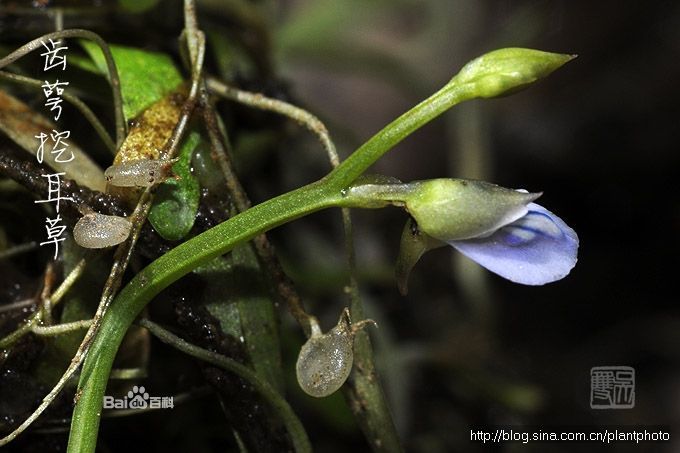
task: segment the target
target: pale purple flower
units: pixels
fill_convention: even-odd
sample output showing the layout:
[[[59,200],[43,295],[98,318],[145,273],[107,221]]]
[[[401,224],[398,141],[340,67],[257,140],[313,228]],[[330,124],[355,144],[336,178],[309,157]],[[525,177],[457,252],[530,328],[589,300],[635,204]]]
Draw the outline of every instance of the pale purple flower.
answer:
[[[528,213],[514,221],[499,228],[488,236],[462,240],[445,241],[463,254],[487,269],[513,282],[529,285],[542,285],[564,278],[576,264],[579,240],[576,232],[558,217],[538,204],[528,203]]]

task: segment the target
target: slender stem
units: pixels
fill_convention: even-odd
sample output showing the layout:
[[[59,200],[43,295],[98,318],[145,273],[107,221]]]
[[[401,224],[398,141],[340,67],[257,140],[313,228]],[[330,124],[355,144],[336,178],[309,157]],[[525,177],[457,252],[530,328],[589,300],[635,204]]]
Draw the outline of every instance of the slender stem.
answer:
[[[30,307],[37,303],[35,296],[31,298],[25,299],[10,303],[6,304],[0,305],[0,314]]]
[[[61,391],[83,362],[88,353],[92,340],[97,336],[103,317],[121,284],[122,278],[130,259],[143,224],[146,219],[153,200],[151,188],[147,188],[142,194],[131,217],[133,228],[128,240],[121,244],[116,251],[112,268],[106,283],[95,315],[74,357],[60,379],[33,413],[13,431],[8,435],[0,440],[0,446],[7,444],[27,428],[38,418]],[[204,39],[202,34],[197,35],[199,50],[193,67],[192,84],[189,96],[183,107],[181,116],[173,131],[173,133],[164,148],[166,157],[173,157],[187,128],[196,103],[204,52]],[[24,329],[21,334],[25,333]]]
[[[92,322],[72,360],[60,379],[34,412],[12,432],[0,440],[0,446],[7,444],[32,424],[58,395],[83,362],[88,353],[92,340],[97,337],[102,320],[121,283],[123,275],[129,262],[143,224],[146,219],[153,200],[152,188],[147,188],[141,195],[134,212],[130,217],[133,225],[129,238],[117,248],[110,274],[104,287],[101,298]],[[182,114],[174,128],[173,133],[164,147],[164,157],[172,158],[175,154],[188,125],[196,103],[205,47],[205,41],[202,33],[198,33],[196,37],[198,42],[198,51],[192,73],[192,83],[189,96],[182,109]]]
[[[196,14],[195,3],[193,0],[184,0],[184,10],[185,26],[183,32],[185,35],[189,53],[190,61],[195,61],[199,50],[199,46],[196,39],[198,34],[203,34],[199,31]]]
[[[87,262],[86,258],[81,258],[73,268],[69,274],[65,277],[63,281],[51,295],[51,302],[53,308],[59,303],[66,293],[73,285],[82,275],[85,269]]]
[[[287,429],[296,452],[311,452],[311,446],[303,426],[285,399],[267,382],[246,366],[230,358],[199,347],[192,344],[164,329],[160,326],[146,319],[141,319],[137,323],[146,328],[155,336],[165,343],[185,353],[234,373],[248,382],[258,392],[263,396],[280,415]]]
[[[101,49],[107,65],[110,82],[112,86],[116,128],[117,146],[121,145],[127,133],[127,125],[124,119],[122,106],[123,104],[120,88],[120,81],[115,63],[112,55],[107,43],[97,34],[87,30],[81,29],[69,29],[46,34],[27,43],[0,60],[0,69],[10,64],[34,50],[40,47],[45,40],[56,39],[75,38],[82,38],[94,41]]]
[[[92,324],[92,320],[83,320],[47,326],[33,325],[31,331],[37,335],[44,336],[54,336],[66,333],[89,328]]]
[[[150,208],[152,199],[149,188],[140,197],[139,203],[131,216],[133,225],[131,233],[128,239],[118,247],[114,255],[114,262],[104,288],[92,322],[68,367],[59,380],[45,397],[37,408],[16,428],[8,435],[0,439],[0,447],[10,442],[25,430],[40,416],[63,389],[78,369],[87,355],[91,343],[98,333],[102,319],[122,281],[123,275],[126,269],[143,223]]]
[[[38,242],[33,241],[15,246],[2,251],[0,251],[0,261],[11,258],[11,257],[25,253],[39,248]]]
[[[251,202],[235,172],[230,155],[229,142],[225,132],[220,126],[217,115],[208,98],[208,94],[204,92],[203,107],[203,115],[207,131],[214,151],[217,157],[217,161],[224,176],[227,188],[232,198],[237,211],[241,212],[246,210],[251,206]],[[253,243],[255,250],[266,269],[275,288],[280,297],[285,301],[289,310],[308,337],[310,333],[310,317],[305,310],[301,299],[292,282],[282,269],[274,250],[266,235],[262,234],[255,237]]]
[[[322,144],[327,151],[329,159],[333,167],[337,167],[340,163],[335,147],[325,126],[316,116],[301,108],[286,102],[280,100],[267,97],[260,93],[255,93],[242,90],[228,85],[214,78],[207,77],[206,82],[208,89],[222,97],[236,102],[256,108],[277,113],[292,119],[304,126],[313,133],[317,135]]]
[[[52,303],[50,299],[50,293],[52,292],[52,288],[56,279],[56,275],[53,262],[47,264],[43,280],[43,288],[40,294],[40,301],[41,305],[40,310],[42,312],[41,317],[42,322],[48,325],[52,324]]]
[[[77,108],[81,113],[90,123],[111,153],[116,154],[116,145],[108,133],[103,125],[89,107],[76,96],[72,95],[68,91],[64,91],[61,96]],[[19,83],[41,88],[44,82],[39,80],[5,71],[0,71],[0,78],[17,83]]]
[[[349,379],[343,389],[346,398],[373,452],[387,452],[394,453],[402,451],[401,445],[391,413],[376,369],[372,345],[368,333],[359,330],[363,324],[374,321],[366,320],[362,301],[359,292],[359,286],[356,276],[355,251],[352,230],[350,208],[342,207],[343,224],[345,231],[345,248],[350,272],[348,289],[350,300],[350,313],[354,322],[352,327],[357,329],[354,341],[354,365]]]
[[[81,259],[69,274],[55,290],[50,297],[51,304],[53,309],[59,303],[68,290],[80,277],[85,269],[86,263],[86,259]],[[0,340],[0,349],[4,349],[9,347],[20,338],[31,331],[32,327],[40,321],[43,312],[39,310],[34,313],[25,321],[23,325],[5,337]]]
[[[119,294],[102,321],[101,330],[93,341],[81,374],[78,400],[73,414],[68,452],[89,453],[95,449],[103,396],[114,357],[127,329],[147,303],[163,289],[198,266],[275,227],[322,209],[332,207],[352,207],[347,203],[343,203],[343,191],[379,158],[408,135],[450,107],[464,100],[474,97],[474,92],[466,85],[451,83],[400,117],[378,133],[327,176],[321,180],[264,202],[241,213],[180,245],[159,258],[137,274]]]
[[[354,358],[356,364],[344,392],[369,443],[374,451],[398,452],[402,449],[375,366],[372,346],[368,334],[362,333],[356,337],[354,344]],[[327,152],[328,158],[333,169],[340,165],[340,159],[326,127],[316,116],[294,105],[275,99],[268,98],[258,93],[247,92],[224,84],[217,80],[208,78],[207,83],[208,87],[222,97],[254,107],[278,113],[295,120],[317,135]],[[352,317],[358,321],[355,326],[374,321],[364,320],[364,312],[356,276],[356,264],[351,215],[349,207],[342,207],[341,212],[345,239],[344,246],[349,273],[349,283],[347,287]],[[314,327],[319,328],[316,320],[305,312],[291,283],[288,291],[280,290],[281,295],[291,293],[297,297],[288,297],[289,307],[309,338]],[[279,288],[289,281],[278,265],[278,269],[269,270],[271,274],[284,276],[279,281]],[[345,203],[349,206],[362,201],[360,196],[349,197],[345,192]],[[272,252],[265,262],[279,264]],[[259,237],[266,241],[265,235]],[[371,199],[370,193],[365,197]],[[371,200],[368,204],[376,202]]]
[[[40,316],[40,312],[39,310],[34,313],[18,328],[6,336],[0,339],[0,351],[9,348],[9,347],[31,331],[32,326],[39,320]]]
[[[350,185],[381,157],[410,134],[448,109],[461,102],[476,97],[472,85],[449,83],[431,96],[400,116],[372,137],[346,159],[328,176],[342,189]]]
[[[333,168],[337,167],[340,162],[337,152],[326,127],[318,118],[305,110],[280,100],[269,98],[261,94],[248,92],[229,86],[214,78],[206,77],[206,87],[220,96],[252,107],[277,113],[292,119],[303,125],[309,130],[316,134],[324,147]],[[301,299],[292,282],[283,270],[271,244],[265,235],[259,235],[253,241],[256,251],[266,268],[275,286],[277,292],[285,301],[291,313],[303,330],[308,338],[311,334],[311,323],[313,319],[305,310]],[[245,191],[239,182],[232,165],[228,150],[222,143],[228,144],[226,134],[219,135],[220,130],[216,115],[206,96],[204,111],[206,125],[213,147],[217,152],[218,160],[237,208],[240,212],[246,210],[251,204]]]

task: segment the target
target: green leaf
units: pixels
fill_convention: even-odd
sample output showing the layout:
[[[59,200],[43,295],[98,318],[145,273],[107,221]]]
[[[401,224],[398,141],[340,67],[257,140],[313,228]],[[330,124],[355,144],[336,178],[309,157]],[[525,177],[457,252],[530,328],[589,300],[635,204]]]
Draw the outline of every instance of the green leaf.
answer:
[[[283,395],[284,381],[278,323],[278,317],[259,261],[251,244],[245,243],[235,248],[230,255],[212,261],[197,273],[206,278],[206,306],[212,315],[218,319],[223,330],[230,335],[243,338],[252,366],[258,374]],[[199,148],[194,156],[193,167],[203,187],[207,187],[214,196],[227,197],[226,190],[221,172],[210,156],[209,148]]]
[[[255,372],[283,395],[284,380],[279,339],[278,318],[257,258],[250,244],[244,244],[235,248],[230,255],[217,258],[194,271],[203,278],[201,299],[206,308],[219,322],[223,332],[241,340],[246,349],[251,365]]]
[[[232,257],[235,265],[231,275],[235,287],[240,288],[240,296],[237,303],[243,335],[250,359],[257,374],[263,378],[283,395],[284,380],[280,348],[277,315],[271,298],[257,257],[251,244],[245,244],[235,248],[232,252]]]
[[[148,219],[156,231],[167,240],[176,241],[182,239],[192,228],[198,208],[200,196],[200,188],[197,180],[191,172],[191,159],[194,151],[201,141],[201,137],[198,132],[192,131],[185,140],[180,149],[178,162],[174,164],[172,168],[173,172],[179,179],[170,178],[158,187]]]
[[[182,76],[169,56],[165,54],[117,45],[109,45],[118,70],[123,100],[123,109],[126,120],[133,118],[146,108],[174,90],[182,83]],[[102,52],[96,44],[89,41],[81,40],[81,44],[93,60],[101,74],[108,74],[105,60]]]
[[[199,267],[194,270],[194,274],[198,275],[201,279],[201,293],[200,298],[197,302],[205,307],[210,314],[218,320],[220,328],[222,332],[235,338],[240,338],[242,333],[238,309],[235,303],[234,294],[235,289],[229,276],[233,269],[233,265],[230,254],[224,256],[220,256]]]

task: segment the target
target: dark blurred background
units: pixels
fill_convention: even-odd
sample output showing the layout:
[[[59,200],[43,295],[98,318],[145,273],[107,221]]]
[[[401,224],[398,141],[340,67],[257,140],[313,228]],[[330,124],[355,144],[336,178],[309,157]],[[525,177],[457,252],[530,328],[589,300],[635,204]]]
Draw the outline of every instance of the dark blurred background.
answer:
[[[581,241],[578,265],[566,279],[543,287],[520,287],[491,274],[447,248],[429,252],[413,270],[407,297],[399,295],[392,272],[406,215],[396,209],[354,213],[360,284],[369,313],[381,327],[371,332],[395,420],[407,451],[433,453],[459,451],[610,451],[612,446],[589,444],[481,444],[470,441],[470,431],[502,424],[530,426],[547,431],[554,427],[614,425],[628,426],[663,425],[675,438],[670,444],[615,444],[618,451],[678,451],[680,442],[680,313],[677,291],[680,213],[677,184],[678,166],[680,3],[672,1],[597,1],[409,0],[387,1],[288,0],[279,2],[251,1],[269,12],[270,57],[232,73],[239,85],[299,103],[325,121],[343,156],[348,154],[391,120],[442,86],[470,59],[499,47],[525,47],[579,55],[575,60],[524,91],[505,98],[470,102],[453,109],[408,138],[379,162],[373,171],[406,181],[442,177],[466,177],[544,193],[540,202],[576,230]],[[283,261],[312,311],[329,329],[346,301],[342,292],[347,274],[342,253],[342,230],[338,212],[322,212],[276,230],[271,234]],[[321,146],[302,129],[287,126],[288,137],[269,146],[250,146],[253,136],[234,133],[241,175],[255,202],[321,177],[328,169]],[[362,451],[367,448],[341,397],[321,403],[301,395],[291,379],[292,404],[300,414],[318,452]],[[123,32],[95,15],[66,20],[66,26],[92,27],[111,41],[171,51],[182,24],[179,2],[164,2],[124,26],[139,33]],[[590,369],[608,365],[631,366],[636,371],[636,404],[632,410],[591,410],[590,405]],[[134,451],[150,436],[135,417],[129,421],[108,421],[102,433],[104,443]],[[183,437],[183,443],[169,440],[180,436],[184,411],[176,410],[174,423],[160,417],[147,426],[161,426],[157,448],[212,450]],[[199,0],[200,23],[214,33],[229,29],[232,1]],[[282,311],[286,351],[284,367],[292,379],[294,361],[302,336],[288,314]],[[3,38],[18,41],[22,31],[7,26]],[[227,77],[215,59],[208,59],[208,69]],[[247,123],[231,111],[230,124]],[[235,33],[248,42],[249,31]],[[217,407],[206,415],[220,418]],[[252,147],[261,151],[258,155],[246,154]]]
[[[472,102],[455,108],[411,137],[380,161],[374,170],[405,180],[450,176],[484,179],[509,187],[545,192],[539,202],[559,215],[578,232],[581,242],[578,265],[565,280],[542,287],[523,287],[494,276],[446,249],[429,252],[413,271],[408,297],[399,296],[392,281],[380,281],[396,257],[403,216],[400,212],[357,212],[359,269],[375,279],[362,285],[386,338],[378,354],[385,362],[384,377],[391,393],[395,414],[408,448],[413,451],[566,451],[608,448],[585,444],[479,445],[469,442],[471,428],[498,424],[549,425],[667,425],[676,435],[680,419],[680,315],[677,293],[679,204],[677,127],[679,94],[680,8],[677,2],[563,1],[468,1],[432,0],[381,3],[337,2],[335,17],[314,42],[304,42],[305,20],[324,14],[319,2],[293,2],[285,17],[283,38],[289,47],[280,61],[296,92],[312,110],[329,121],[331,131],[349,151],[411,105],[446,82],[467,60],[498,47],[523,47],[578,54],[578,58],[526,91],[501,99]],[[637,370],[636,407],[628,410],[590,410],[590,368],[604,365],[628,365]],[[643,451],[676,451],[677,440],[671,445],[644,445]],[[619,443],[616,449],[635,451],[641,447]]]

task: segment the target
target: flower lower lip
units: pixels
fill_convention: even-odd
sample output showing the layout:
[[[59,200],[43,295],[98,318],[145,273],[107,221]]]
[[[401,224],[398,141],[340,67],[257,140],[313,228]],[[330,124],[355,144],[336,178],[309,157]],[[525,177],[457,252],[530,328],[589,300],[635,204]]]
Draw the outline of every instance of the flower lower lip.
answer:
[[[499,229],[488,237],[457,241],[447,241],[450,245],[466,256],[492,272],[514,282],[529,285],[541,285],[562,279],[569,273],[576,263],[579,242],[577,234],[558,217],[538,204],[532,203],[528,205],[529,212],[525,216]]]

